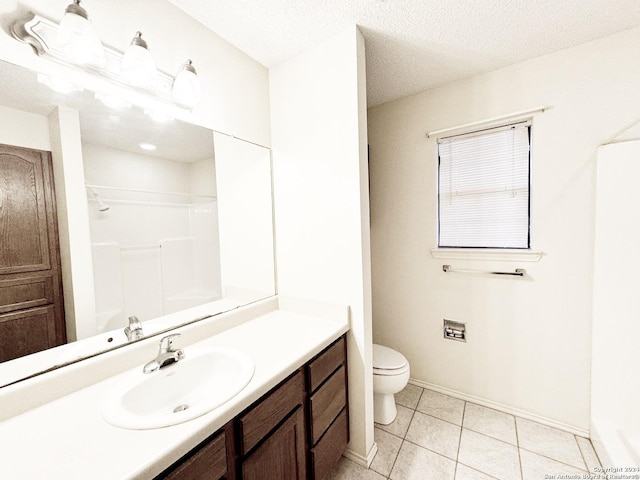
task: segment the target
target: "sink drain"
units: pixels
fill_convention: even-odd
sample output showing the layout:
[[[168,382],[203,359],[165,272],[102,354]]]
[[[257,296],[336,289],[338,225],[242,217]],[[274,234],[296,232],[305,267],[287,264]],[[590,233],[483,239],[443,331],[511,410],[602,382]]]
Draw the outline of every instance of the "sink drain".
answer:
[[[183,404],[174,408],[173,413],[176,413],[187,410],[189,407],[189,405]]]

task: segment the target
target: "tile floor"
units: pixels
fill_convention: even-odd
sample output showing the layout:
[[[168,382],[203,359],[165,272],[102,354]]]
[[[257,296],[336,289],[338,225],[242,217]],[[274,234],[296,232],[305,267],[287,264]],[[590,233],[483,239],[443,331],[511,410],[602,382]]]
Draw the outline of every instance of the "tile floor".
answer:
[[[542,480],[546,478],[563,478],[560,474],[573,475],[564,478],[585,478],[600,465],[590,440],[528,420],[415,386],[410,384],[396,396],[398,416],[390,425],[375,424],[375,440],[378,446],[378,451],[369,470],[343,457],[338,469],[331,475],[331,480],[378,480],[382,479],[405,480]]]

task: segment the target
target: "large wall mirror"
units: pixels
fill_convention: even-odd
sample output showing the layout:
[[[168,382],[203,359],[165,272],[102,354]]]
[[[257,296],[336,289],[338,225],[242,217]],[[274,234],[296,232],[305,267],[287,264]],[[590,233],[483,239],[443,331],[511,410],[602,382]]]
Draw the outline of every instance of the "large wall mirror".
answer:
[[[0,363],[0,388],[33,375],[113,349],[123,347],[135,340],[124,333],[132,317],[139,319],[145,339],[199,318],[212,316],[275,294],[275,282],[270,151],[264,147],[182,121],[158,116],[139,107],[108,106],[92,92],[59,93],[51,89],[46,80],[31,70],[0,61],[0,121],[4,127],[0,143],[30,146],[30,135],[54,135],[47,125],[47,118],[58,105],[77,113],[77,128],[81,146],[81,165],[73,166],[84,180],[83,204],[63,207],[81,209],[87,218],[85,235],[70,231],[60,233],[70,238],[71,249],[76,241],[89,242],[90,264],[82,266],[92,281],[81,284],[71,282],[74,296],[91,298],[93,314],[71,316],[74,312],[67,312],[67,344]],[[12,143],[12,124],[15,124],[15,143]],[[33,148],[41,149],[36,139]],[[0,343],[13,340],[1,337]]]

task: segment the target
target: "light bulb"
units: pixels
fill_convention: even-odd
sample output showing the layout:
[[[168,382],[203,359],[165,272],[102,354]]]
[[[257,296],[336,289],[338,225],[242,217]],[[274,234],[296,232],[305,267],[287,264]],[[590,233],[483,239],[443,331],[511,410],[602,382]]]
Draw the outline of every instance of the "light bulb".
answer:
[[[106,65],[106,57],[104,53],[103,47],[96,30],[89,20],[86,10],[80,6],[80,0],[74,0],[74,3],[68,5],[65,11],[65,15],[59,25],[56,42],[57,46],[61,49],[68,60],[79,65],[92,65],[100,67]]]
[[[124,53],[121,64],[121,70],[123,75],[129,84],[136,87],[151,88],[155,86],[157,71],[154,60],[151,55],[146,42],[142,38],[141,32],[137,32],[126,52]]]
[[[200,83],[195,69],[192,64],[192,60],[188,60],[181,68],[174,80],[172,90],[172,95],[176,101],[184,105],[193,108],[200,100],[201,92]]]

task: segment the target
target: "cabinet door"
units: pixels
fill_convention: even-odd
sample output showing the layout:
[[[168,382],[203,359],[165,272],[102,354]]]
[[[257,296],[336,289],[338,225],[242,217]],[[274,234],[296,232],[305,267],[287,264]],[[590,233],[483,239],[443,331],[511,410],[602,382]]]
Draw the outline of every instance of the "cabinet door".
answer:
[[[299,406],[294,412],[276,431],[245,460],[242,465],[242,480],[263,480],[267,479],[302,480],[306,478],[306,461],[304,417],[303,408]]]
[[[6,361],[43,350],[56,345],[55,316],[55,307],[50,305],[0,315],[0,361]]]
[[[239,418],[241,449],[241,454],[246,454],[251,450],[292,411],[299,405],[302,405],[304,397],[304,381],[303,374],[299,371],[275,388],[258,402],[245,414]]]
[[[218,480],[222,478],[226,478],[227,472],[226,434],[223,432],[213,439],[206,442],[189,454],[175,465],[156,478],[155,480]]]

